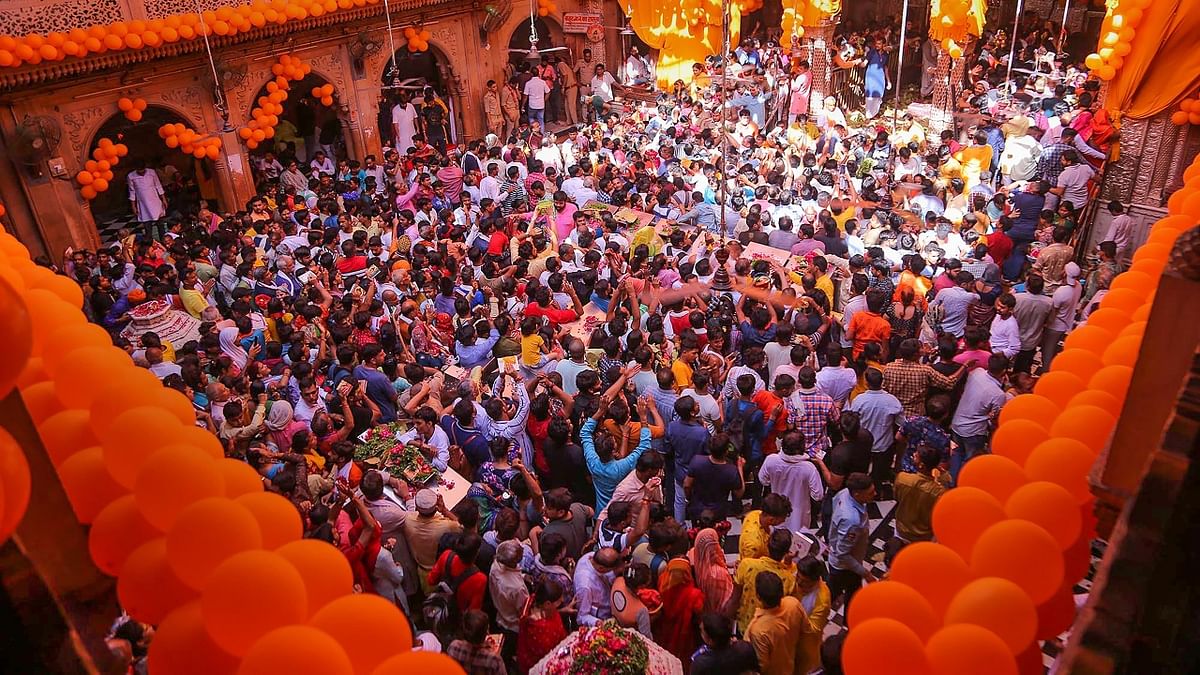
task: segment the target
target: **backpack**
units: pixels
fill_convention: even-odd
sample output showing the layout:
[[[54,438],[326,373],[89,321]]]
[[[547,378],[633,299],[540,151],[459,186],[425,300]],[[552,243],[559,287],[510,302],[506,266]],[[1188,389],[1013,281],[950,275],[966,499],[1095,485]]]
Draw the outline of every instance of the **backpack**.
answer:
[[[750,436],[750,423],[754,412],[759,410],[754,403],[737,399],[726,404],[724,431],[728,434],[733,445],[739,456],[749,458],[752,445],[752,440]]]

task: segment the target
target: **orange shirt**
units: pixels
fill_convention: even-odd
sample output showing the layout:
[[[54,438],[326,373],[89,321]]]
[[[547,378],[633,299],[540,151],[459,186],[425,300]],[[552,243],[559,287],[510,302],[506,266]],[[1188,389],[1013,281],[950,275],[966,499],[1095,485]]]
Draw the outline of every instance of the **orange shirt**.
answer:
[[[755,394],[752,400],[764,414],[764,422],[767,426],[768,433],[763,442],[762,449],[764,454],[774,454],[778,449],[776,441],[778,434],[788,430],[788,415],[782,399],[772,391],[764,389]],[[774,413],[775,417],[770,416]]]
[[[869,311],[864,310],[854,314],[849,325],[849,331],[853,336],[853,356],[857,357],[868,342],[877,342],[886,347],[891,336],[891,326],[889,321],[880,315]]]

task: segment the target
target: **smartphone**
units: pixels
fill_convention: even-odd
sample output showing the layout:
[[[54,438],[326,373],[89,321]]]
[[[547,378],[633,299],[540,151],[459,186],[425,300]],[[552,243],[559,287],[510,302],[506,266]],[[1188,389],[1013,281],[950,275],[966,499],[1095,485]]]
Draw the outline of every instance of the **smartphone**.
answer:
[[[297,279],[301,284],[306,285],[312,281],[315,277],[315,274],[313,272],[306,270],[297,275]]]

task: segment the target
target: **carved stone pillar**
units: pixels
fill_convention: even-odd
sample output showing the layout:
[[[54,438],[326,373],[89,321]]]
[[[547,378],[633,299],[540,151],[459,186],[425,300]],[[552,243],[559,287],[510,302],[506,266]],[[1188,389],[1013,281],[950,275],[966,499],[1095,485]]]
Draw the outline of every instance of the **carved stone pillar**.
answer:
[[[607,58],[607,53],[606,40],[602,39],[597,42],[587,42],[587,46],[591,49],[594,62],[603,63],[608,63]],[[600,0],[584,0],[583,4],[583,11],[589,13],[604,15],[604,6]],[[624,11],[620,2],[617,3],[617,18],[621,20]],[[574,57],[579,58],[582,54],[575,54]],[[618,39],[624,39],[623,36],[617,35]],[[605,31],[606,37],[609,31]],[[608,21],[602,20],[603,24]]]
[[[939,44],[937,48],[938,59],[934,78],[932,99],[929,122],[930,132],[938,134],[952,125],[952,117],[946,113],[952,109],[952,102],[949,83],[953,60],[945,49]]]
[[[224,205],[238,211],[257,193],[248,155],[235,130],[231,132],[215,134],[222,140],[222,157],[214,162],[217,180],[221,193],[232,199],[233,203]]]
[[[832,75],[834,66],[829,55],[835,29],[838,23],[834,20],[827,20],[818,26],[805,28],[805,34],[800,52],[805,54],[810,63],[812,76],[810,101],[817,101],[816,106],[826,96],[832,94]]]

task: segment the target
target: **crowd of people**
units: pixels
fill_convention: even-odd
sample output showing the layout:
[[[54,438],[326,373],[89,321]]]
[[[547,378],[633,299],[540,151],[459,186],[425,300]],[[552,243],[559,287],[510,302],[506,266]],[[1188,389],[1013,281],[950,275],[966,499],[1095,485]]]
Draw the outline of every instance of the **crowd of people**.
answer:
[[[471,673],[526,673],[574,628],[614,620],[670,651],[693,673],[837,673],[840,636],[826,624],[863,584],[875,581],[868,510],[876,499],[895,500],[894,529],[883,563],[908,543],[932,540],[931,511],[965,463],[984,452],[1004,402],[1030,387],[1130,254],[1132,222],[1119,203],[1103,205],[1115,218],[1097,251],[1079,251],[1081,227],[1112,133],[1082,66],[1060,55],[1055,76],[1005,78],[1007,46],[998,34],[980,41],[959,105],[960,128],[934,135],[913,115],[842,110],[835,98],[813,98],[809,62],[748,38],[727,60],[697,65],[694,78],[644,106],[626,97],[601,63],[549,69],[590,83],[576,126],[554,135],[542,128],[548,98],[541,67],[522,69],[484,98],[489,135],[455,147],[431,128],[438,111],[393,117],[398,145],[330,169],[274,164],[245,210],[168,222],[161,238],[135,232],[110,249],[70,252],[61,269],[84,285],[87,314],[168,386],[188,395],[203,425],[298,508],[309,536],[337,545],[351,560],[357,586],[401,605],[414,625],[418,648],[445,651]],[[396,421],[436,470],[455,472],[471,484],[465,497],[449,505],[438,485],[411,485],[354,458],[363,433]],[[139,303],[163,300],[200,321],[198,339],[173,345],[152,333],[116,338]],[[887,89],[890,30],[861,32]],[[125,621],[116,633],[143,656],[149,628]],[[1030,26],[1018,54],[1039,50],[1042,26]],[[718,88],[729,85],[729,126],[721,129]]]

